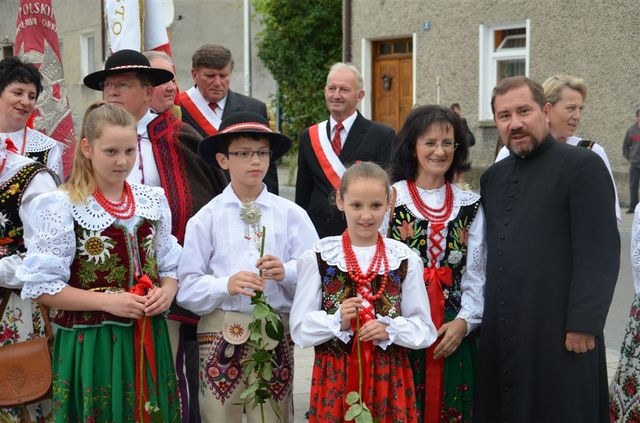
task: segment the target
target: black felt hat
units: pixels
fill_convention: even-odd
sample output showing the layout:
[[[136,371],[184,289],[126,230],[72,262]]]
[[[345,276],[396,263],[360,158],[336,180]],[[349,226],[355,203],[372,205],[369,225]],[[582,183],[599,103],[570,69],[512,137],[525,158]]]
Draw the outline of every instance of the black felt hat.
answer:
[[[149,76],[152,82],[153,86],[161,85],[173,79],[174,75],[167,70],[154,68],[151,67],[148,59],[141,53],[137,51],[128,49],[124,49],[114,53],[105,61],[105,69],[91,73],[83,79],[84,85],[95,90],[102,91],[102,84],[107,77],[117,74],[129,72],[135,72]]]
[[[254,134],[259,135],[269,140],[272,153],[272,160],[276,160],[283,156],[290,148],[292,144],[291,139],[281,133],[271,130],[268,120],[263,116],[256,113],[239,111],[231,114],[224,119],[221,123],[217,133],[202,140],[199,144],[199,154],[206,162],[219,166],[215,157],[216,153],[227,153],[222,148],[224,141],[231,137],[246,134]]]

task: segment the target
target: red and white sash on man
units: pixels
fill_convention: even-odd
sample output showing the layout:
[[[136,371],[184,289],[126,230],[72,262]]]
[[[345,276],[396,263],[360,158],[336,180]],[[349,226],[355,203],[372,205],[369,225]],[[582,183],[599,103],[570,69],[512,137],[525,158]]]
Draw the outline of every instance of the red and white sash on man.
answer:
[[[202,108],[193,100],[189,94],[190,91],[197,88],[193,87],[186,91],[179,91],[179,100],[180,104],[199,127],[203,130],[210,136],[217,134],[217,129],[211,124],[210,119],[206,116],[210,116],[213,112],[207,105],[206,109]]]
[[[309,132],[312,148],[319,162],[321,169],[329,181],[336,190],[339,189],[341,178],[346,169],[333,149],[329,138],[326,132],[326,127],[328,120],[309,127]]]

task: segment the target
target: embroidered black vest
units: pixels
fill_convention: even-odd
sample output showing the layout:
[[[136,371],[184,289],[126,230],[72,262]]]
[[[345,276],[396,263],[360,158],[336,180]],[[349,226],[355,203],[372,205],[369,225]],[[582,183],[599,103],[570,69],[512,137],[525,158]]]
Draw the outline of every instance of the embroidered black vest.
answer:
[[[141,269],[154,283],[158,282],[157,260],[155,254],[157,221],[142,219],[137,226],[132,240],[125,227],[115,223],[101,231],[93,231],[83,228],[76,222],[75,226],[76,240],[76,254],[71,265],[69,285],[80,289],[101,292],[115,292],[128,291],[135,283],[135,279],[139,270],[134,269],[134,256],[139,255]],[[119,317],[105,312],[95,311],[77,311],[59,310],[55,318],[55,323],[63,327],[91,326],[111,322],[123,325],[128,325],[132,323],[131,319]]]
[[[461,307],[461,298],[462,292],[460,282],[466,267],[468,245],[467,240],[469,229],[477,213],[480,204],[480,200],[470,205],[461,207],[457,216],[448,223],[447,232],[446,249],[438,266],[446,266],[452,269],[453,277],[453,285],[445,288],[445,311],[450,311],[457,314]],[[391,238],[404,243],[418,252],[423,261],[424,267],[428,266],[427,235],[428,222],[422,216],[418,217],[403,203],[395,208],[392,224]]]
[[[341,270],[336,266],[331,266],[322,260],[320,253],[317,253],[317,259],[321,281],[322,302],[321,308],[329,314],[335,314],[343,300],[356,296],[356,286],[354,281],[349,277],[348,273]],[[381,297],[373,303],[375,313],[393,318],[401,315],[402,285],[407,273],[407,261],[405,258],[397,269],[389,272],[386,289]],[[334,355],[339,356],[346,354],[350,354],[352,346],[352,340],[346,343],[335,338],[315,347],[315,352],[329,352]],[[371,283],[373,293],[377,292],[382,282],[382,276],[378,275]]]
[[[23,224],[19,215],[19,210],[22,200],[23,193],[36,174],[42,171],[46,171],[45,167],[39,163],[30,163],[25,166],[0,186],[0,226],[0,257],[4,257],[12,255],[18,252],[22,253],[26,251],[23,238]]]

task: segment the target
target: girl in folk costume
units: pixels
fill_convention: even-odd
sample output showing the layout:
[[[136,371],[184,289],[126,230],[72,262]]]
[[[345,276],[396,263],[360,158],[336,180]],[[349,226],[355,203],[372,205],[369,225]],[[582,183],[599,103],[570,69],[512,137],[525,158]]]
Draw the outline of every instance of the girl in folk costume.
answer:
[[[27,122],[31,117],[36,105],[36,101],[43,89],[42,82],[42,77],[38,70],[33,64],[24,62],[17,57],[11,56],[0,61],[0,140],[10,139],[19,153],[43,164],[54,172],[63,181],[63,173],[62,156],[64,148],[63,144],[34,129],[27,127]]]
[[[611,422],[633,422],[640,421],[640,334],[640,206],[635,208],[632,227],[630,255],[635,292],[635,297],[632,303],[620,352],[619,364],[610,386],[610,414]]]
[[[16,268],[22,263],[27,244],[32,233],[26,229],[28,221],[33,215],[35,196],[56,189],[53,175],[46,171],[44,166],[18,154],[13,142],[0,140],[0,322],[0,348],[5,345],[13,344],[44,335],[44,324],[39,307],[29,299],[20,299],[20,291],[23,282],[16,278]],[[51,402],[47,400],[25,407],[0,409],[0,422],[50,421]],[[3,383],[13,383],[0,370],[0,377]]]
[[[358,391],[359,364],[363,371],[362,399],[371,411],[374,420],[382,422],[417,422],[413,381],[408,356],[408,349],[425,348],[436,340],[436,331],[431,319],[424,285],[422,279],[423,268],[419,257],[402,243],[382,237],[378,231],[390,203],[390,186],[388,176],[382,168],[370,162],[360,162],[350,167],[343,176],[336,200],[338,208],[344,212],[348,227],[342,235],[323,238],[298,260],[298,284],[290,316],[291,335],[294,341],[301,348],[315,346],[309,416],[309,422],[343,422],[347,408],[345,397],[349,391]],[[360,342],[360,361],[357,355]]]
[[[436,106],[421,106],[411,111],[399,133],[392,157],[391,173],[397,195],[389,233],[392,238],[403,242],[421,256],[425,268],[424,275],[433,320],[438,330],[439,341],[426,350],[411,352],[411,364],[414,376],[420,420],[426,422],[471,421],[474,366],[476,355],[476,338],[473,332],[481,322],[483,310],[483,290],[485,278],[484,220],[479,195],[468,191],[464,191],[452,183],[456,172],[465,166],[468,155],[468,149],[459,119],[451,110]]]
[[[137,139],[134,118],[118,105],[98,104],[88,108],[83,124],[83,138],[76,146],[73,168],[68,182],[59,190],[41,195],[35,200],[29,228],[34,234],[25,258],[16,275],[25,282],[21,295],[58,309],[53,322],[57,325],[53,354],[53,385],[54,417],[57,422],[83,421],[102,422],[147,422],[151,419],[172,422],[180,420],[180,403],[165,320],[161,313],[167,310],[177,290],[176,271],[181,248],[171,233],[171,219],[167,201],[161,189],[127,183],[126,178],[135,162]]]

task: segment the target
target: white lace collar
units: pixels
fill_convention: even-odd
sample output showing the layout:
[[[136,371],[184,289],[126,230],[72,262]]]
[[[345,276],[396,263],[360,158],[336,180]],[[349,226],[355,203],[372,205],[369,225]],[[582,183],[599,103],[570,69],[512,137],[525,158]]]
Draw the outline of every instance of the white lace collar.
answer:
[[[38,131],[27,127],[27,144],[25,148],[25,152],[33,153],[46,151],[52,148],[56,145],[57,141]],[[0,137],[3,141],[8,138],[12,140],[19,152],[21,150],[23,141],[24,128],[22,128],[17,131],[10,133],[0,133]]]
[[[454,184],[451,184],[453,192],[453,203],[454,209],[473,204],[480,200],[480,195],[470,191],[463,190]],[[417,212],[414,208],[410,193],[409,193],[406,180],[397,182],[393,186],[397,189],[396,206],[398,206],[403,204],[408,206],[413,212]],[[443,204],[445,193],[445,188],[444,184],[441,188],[427,190],[417,187],[420,195],[423,199],[431,197],[434,198],[437,204]]]
[[[92,195],[87,200],[86,204],[70,204],[71,213],[74,219],[79,225],[88,230],[96,231],[105,229],[117,220],[104,210],[95,199]],[[135,201],[135,216],[141,217],[151,220],[159,220],[161,216],[160,189],[138,184],[131,184],[131,186]]]
[[[316,253],[320,253],[322,260],[332,266],[336,266],[341,270],[347,272],[346,261],[342,246],[342,240],[341,236],[330,236],[322,239],[316,242],[313,248]],[[398,269],[402,261],[407,258],[413,253],[409,247],[402,243],[391,239],[386,238],[384,239],[389,265],[389,269],[394,270]],[[361,247],[353,246],[354,253],[360,263],[370,263],[375,253],[375,245],[368,247]],[[379,273],[384,273],[384,269],[381,269]]]

